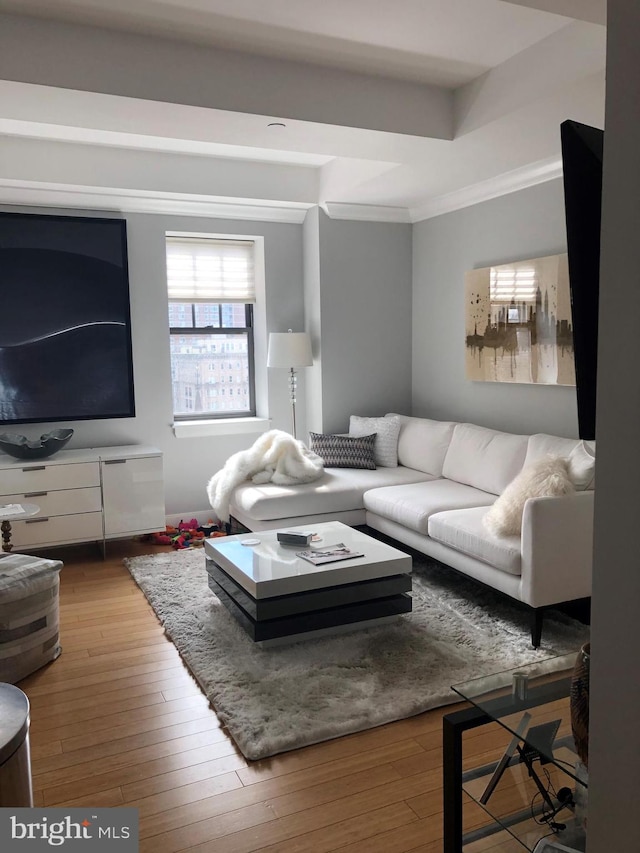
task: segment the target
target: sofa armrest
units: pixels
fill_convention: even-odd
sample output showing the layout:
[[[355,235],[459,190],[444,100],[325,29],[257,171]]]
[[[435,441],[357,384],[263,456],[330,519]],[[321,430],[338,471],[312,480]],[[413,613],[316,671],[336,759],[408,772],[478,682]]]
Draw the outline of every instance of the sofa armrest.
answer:
[[[592,575],[594,496],[594,491],[582,491],[566,496],[533,498],[526,501],[523,514],[522,543],[521,599],[533,607],[537,607],[590,596]]]

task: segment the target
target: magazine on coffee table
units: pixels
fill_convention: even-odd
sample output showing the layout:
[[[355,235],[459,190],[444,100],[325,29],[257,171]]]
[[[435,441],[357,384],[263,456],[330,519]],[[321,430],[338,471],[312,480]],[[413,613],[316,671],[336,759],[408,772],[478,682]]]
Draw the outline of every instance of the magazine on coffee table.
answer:
[[[342,543],[338,543],[324,548],[313,548],[296,552],[297,556],[315,565],[319,565],[364,556],[362,552],[355,551],[349,548]]]

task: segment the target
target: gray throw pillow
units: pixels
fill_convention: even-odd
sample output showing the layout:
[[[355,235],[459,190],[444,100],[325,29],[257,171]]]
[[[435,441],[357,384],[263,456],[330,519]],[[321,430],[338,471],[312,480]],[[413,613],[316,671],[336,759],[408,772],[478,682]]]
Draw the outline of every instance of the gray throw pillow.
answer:
[[[331,467],[370,469],[376,469],[374,453],[376,434],[357,437],[338,435],[328,435],[309,432],[310,449],[321,457],[326,468]]]
[[[400,417],[394,415],[383,417],[363,417],[355,415],[350,416],[349,434],[353,436],[361,436],[376,433],[376,439],[374,449],[374,456],[377,467],[398,467],[398,442],[402,422]]]

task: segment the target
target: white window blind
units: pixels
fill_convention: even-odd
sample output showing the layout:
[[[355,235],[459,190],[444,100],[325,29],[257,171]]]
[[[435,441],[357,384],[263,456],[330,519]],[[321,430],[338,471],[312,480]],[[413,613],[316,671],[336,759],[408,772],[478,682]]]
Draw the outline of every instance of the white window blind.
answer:
[[[167,237],[167,275],[169,300],[173,302],[194,303],[198,302],[255,303],[254,262],[254,241],[228,240],[215,238]]]
[[[538,281],[535,268],[499,266],[491,268],[490,277],[490,298],[491,302],[511,303],[512,300],[516,302],[535,302]]]

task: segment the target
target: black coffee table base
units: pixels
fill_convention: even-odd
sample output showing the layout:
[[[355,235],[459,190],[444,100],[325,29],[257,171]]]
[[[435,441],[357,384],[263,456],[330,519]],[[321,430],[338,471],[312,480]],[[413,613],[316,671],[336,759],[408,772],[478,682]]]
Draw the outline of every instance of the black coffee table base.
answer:
[[[212,560],[207,558],[206,563],[209,587],[255,642],[262,642],[289,638],[315,631],[334,629],[367,621],[383,619],[411,612],[411,574],[403,574],[286,595],[256,599],[238,584]]]

